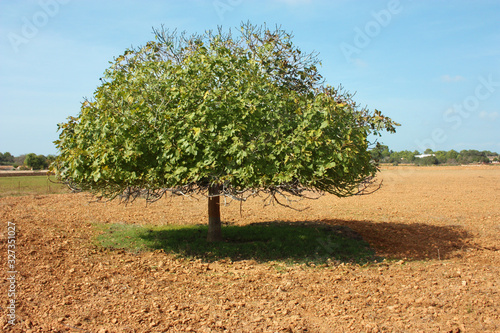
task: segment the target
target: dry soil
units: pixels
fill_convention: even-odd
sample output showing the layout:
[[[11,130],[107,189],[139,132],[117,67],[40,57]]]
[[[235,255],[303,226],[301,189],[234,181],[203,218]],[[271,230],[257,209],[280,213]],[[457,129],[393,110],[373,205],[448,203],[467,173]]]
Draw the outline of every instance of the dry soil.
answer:
[[[0,327],[7,332],[321,332],[500,332],[500,167],[488,166],[464,167],[385,167],[380,175],[384,186],[374,194],[341,199],[328,195],[318,200],[300,202],[297,207],[310,207],[300,212],[277,206],[264,208],[261,200],[257,198],[243,204],[241,213],[237,202],[221,208],[224,221],[235,224],[276,221],[313,222],[347,226],[361,235],[386,261],[364,265],[338,264],[316,267],[268,262],[222,260],[210,263],[179,258],[160,252],[131,253],[121,250],[101,250],[93,244],[94,223],[172,224],[187,223],[197,224],[206,221],[206,199],[167,198],[148,206],[141,200],[126,206],[114,202],[96,203],[88,194],[70,194],[0,198],[0,261],[2,265],[0,289]],[[16,293],[15,326],[8,323],[9,304],[8,221],[16,224]]]

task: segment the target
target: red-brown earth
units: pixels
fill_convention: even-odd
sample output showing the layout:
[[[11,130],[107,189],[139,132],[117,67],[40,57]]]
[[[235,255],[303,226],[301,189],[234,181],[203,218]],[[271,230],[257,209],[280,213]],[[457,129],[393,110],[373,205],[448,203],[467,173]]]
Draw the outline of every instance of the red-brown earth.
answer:
[[[333,264],[323,267],[267,262],[221,260],[209,263],[198,260],[181,259],[161,251],[132,253],[121,250],[102,250],[93,241],[97,232],[92,223],[169,224],[198,224],[206,221],[206,199],[167,198],[147,206],[140,200],[126,206],[117,202],[97,203],[87,194],[70,194],[0,198],[0,258],[2,265],[0,292],[0,327],[7,332],[339,332],[500,332],[500,167],[488,166],[464,167],[386,167],[380,174],[384,186],[374,194],[340,199],[329,194],[317,200],[299,202],[298,207],[310,207],[300,212],[277,206],[263,208],[262,200],[257,198],[243,204],[241,214],[238,202],[222,207],[222,220],[235,225],[269,221],[314,222],[347,226],[362,236],[387,261],[365,265],[349,264]],[[8,221],[16,224],[16,325],[8,323],[8,230]]]

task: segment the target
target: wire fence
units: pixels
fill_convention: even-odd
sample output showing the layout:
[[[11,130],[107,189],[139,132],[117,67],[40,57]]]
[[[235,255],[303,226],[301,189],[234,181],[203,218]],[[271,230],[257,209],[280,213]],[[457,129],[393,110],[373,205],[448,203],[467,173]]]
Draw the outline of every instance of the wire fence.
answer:
[[[57,183],[54,176],[40,175],[30,175],[14,176],[8,175],[10,176],[0,176],[0,197],[12,196],[35,195],[44,195],[53,194],[68,193],[69,189],[65,185]]]

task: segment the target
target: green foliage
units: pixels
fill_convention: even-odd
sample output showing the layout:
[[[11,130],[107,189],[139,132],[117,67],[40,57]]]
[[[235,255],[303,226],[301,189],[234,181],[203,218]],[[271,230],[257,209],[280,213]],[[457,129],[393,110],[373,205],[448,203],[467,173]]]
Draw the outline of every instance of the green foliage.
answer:
[[[0,165],[10,165],[14,163],[14,156],[12,156],[10,152],[1,153],[0,151]]]
[[[377,144],[376,147],[371,150],[370,149],[371,158],[376,161],[379,162],[386,162],[384,163],[392,162],[391,158],[392,156],[391,155],[392,151],[390,151],[388,146],[380,144]]]
[[[23,164],[31,168],[33,164],[35,169],[40,169],[47,168],[51,163],[55,161],[56,157],[57,156],[51,155],[46,156],[42,155],[37,155],[33,153],[26,155],[14,156],[9,152],[0,153],[0,165],[12,165],[16,167]],[[28,164],[25,163],[27,155],[30,155],[28,160]]]
[[[456,161],[458,157],[458,152],[454,151],[456,150],[451,150],[447,152],[446,153],[446,160],[449,161]]]
[[[56,145],[60,152],[53,166],[59,179],[108,197],[114,197],[128,188],[156,190],[166,189],[187,191],[207,187],[212,184],[221,184],[225,195],[238,196],[247,190],[275,193],[283,190],[296,195],[307,189],[347,196],[357,192],[359,184],[376,173],[377,167],[371,160],[367,138],[369,134],[379,135],[383,129],[393,133],[397,124],[377,111],[371,112],[358,106],[347,91],[323,85],[316,66],[319,62],[313,54],[304,54],[291,43],[291,35],[281,30],[260,29],[248,24],[242,25],[240,37],[236,38],[230,34],[207,32],[203,35],[187,37],[183,34],[156,31],[158,41],[150,42],[138,49],[128,50],[112,62],[92,100],[84,100],[78,117],[70,117],[67,123],[58,125],[61,133]]]
[[[399,153],[401,159],[403,163],[412,163],[415,159],[415,153],[407,150],[406,150]],[[417,153],[418,155],[418,152]]]
[[[435,157],[437,156],[428,156],[424,157],[415,159],[415,164],[418,165],[428,166],[431,165],[436,165],[439,163],[437,158]]]
[[[490,161],[488,157],[486,156],[494,156],[493,153],[485,151],[479,152],[481,151],[473,150],[461,150],[457,157],[458,162],[462,164],[479,163],[489,163]]]
[[[436,151],[434,154],[436,158],[437,162],[437,164],[443,164],[447,162],[447,158],[446,153],[448,152],[444,151]]]
[[[24,165],[35,170],[41,170],[47,168],[49,165],[48,161],[47,163],[47,158],[43,155],[37,155],[33,153],[29,153],[31,154],[27,154],[24,161]]]
[[[404,163],[413,163],[417,165],[427,165],[446,164],[451,165],[460,164],[489,163],[495,160],[499,153],[488,151],[466,150],[462,150],[459,154],[456,150],[444,151],[433,151],[430,149],[426,149],[425,154],[435,155],[422,158],[414,157],[421,154],[417,151],[411,152],[407,150],[403,151],[395,151],[389,150],[389,146],[379,145],[370,151],[371,155],[373,159],[382,163],[391,163],[395,164]]]
[[[56,156],[54,155],[47,155],[46,158],[47,167],[51,165],[51,164],[55,162],[56,158]]]
[[[302,262],[320,264],[332,260],[338,260],[348,262],[364,262],[374,259],[374,251],[361,239],[352,237],[351,233],[328,227],[281,223],[271,223],[267,225],[257,224],[242,226],[226,226],[223,231],[225,241],[218,243],[207,242],[206,238],[199,235],[207,235],[207,226],[142,226],[123,224],[97,224],[96,228],[100,233],[96,238],[96,245],[107,248],[122,249],[133,251],[148,251],[161,249],[168,253],[172,253],[189,258],[199,258],[208,261],[230,258],[234,260],[242,260],[253,259],[260,262],[269,261]]]

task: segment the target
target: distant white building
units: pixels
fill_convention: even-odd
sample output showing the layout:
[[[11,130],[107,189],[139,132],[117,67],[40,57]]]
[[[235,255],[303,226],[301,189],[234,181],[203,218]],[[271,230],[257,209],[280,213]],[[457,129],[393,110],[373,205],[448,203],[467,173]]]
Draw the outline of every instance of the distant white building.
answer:
[[[433,156],[435,156],[435,154],[419,154],[421,155],[416,155],[413,157],[418,158],[423,158]]]
[[[498,156],[487,156],[487,157],[490,161],[492,163],[496,163],[494,164],[500,163],[498,160],[499,158],[500,160],[500,157]]]

